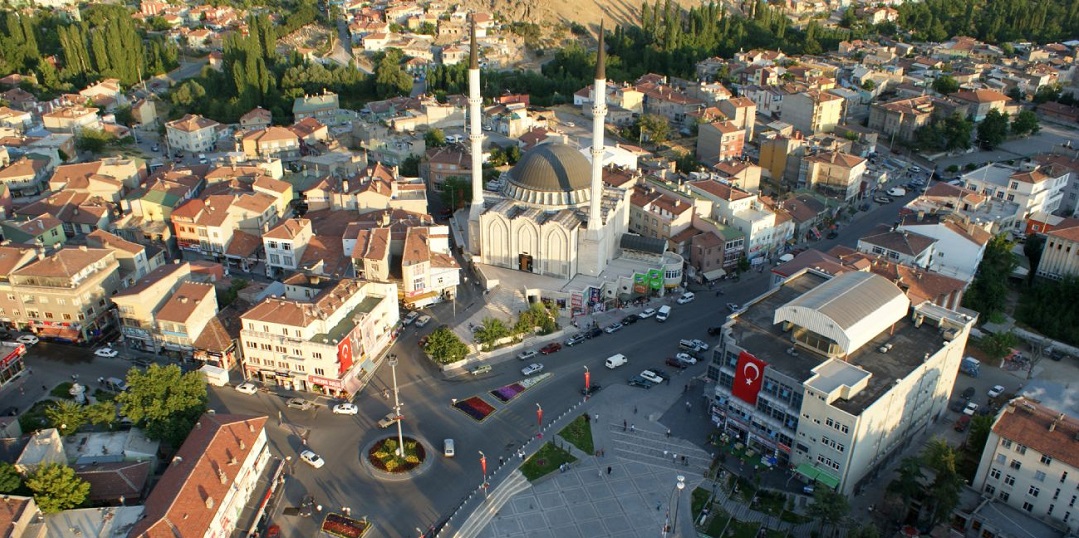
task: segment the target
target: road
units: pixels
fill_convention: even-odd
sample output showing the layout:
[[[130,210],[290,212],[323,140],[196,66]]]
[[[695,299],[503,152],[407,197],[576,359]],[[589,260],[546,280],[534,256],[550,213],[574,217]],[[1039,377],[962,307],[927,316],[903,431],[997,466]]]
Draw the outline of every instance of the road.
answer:
[[[961,169],[969,163],[980,165],[991,162],[997,162],[1017,159],[1036,154],[1050,151],[1052,147],[1060,145],[1066,141],[1079,142],[1079,132],[1054,124],[1042,124],[1040,133],[1028,137],[1010,140],[1003,143],[993,150],[980,150],[967,154],[936,159],[935,164],[941,172],[953,165],[957,166]]]

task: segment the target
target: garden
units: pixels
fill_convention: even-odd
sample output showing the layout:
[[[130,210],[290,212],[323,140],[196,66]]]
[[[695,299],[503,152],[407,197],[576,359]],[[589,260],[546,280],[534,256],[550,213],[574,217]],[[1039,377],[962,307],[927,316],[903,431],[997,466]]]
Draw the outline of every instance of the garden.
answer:
[[[456,401],[453,406],[478,422],[482,422],[497,410],[479,396],[473,396],[463,400]]]
[[[391,473],[402,473],[410,471],[419,466],[426,459],[426,453],[423,444],[412,438],[405,436],[404,441],[404,457],[397,455],[398,443],[398,438],[385,438],[376,442],[368,451],[368,460],[377,469]]]
[[[592,435],[590,421],[587,414],[583,414],[572,421],[563,428],[558,434],[568,442],[572,444],[586,454],[594,454],[595,450]]]
[[[366,521],[356,520],[344,515],[331,513],[327,515],[322,524],[321,529],[324,533],[337,538],[360,538],[366,534],[370,527]]]
[[[543,445],[538,452],[527,459],[520,469],[522,473],[529,481],[534,481],[558,469],[564,464],[570,464],[578,460],[568,452],[548,442]]]

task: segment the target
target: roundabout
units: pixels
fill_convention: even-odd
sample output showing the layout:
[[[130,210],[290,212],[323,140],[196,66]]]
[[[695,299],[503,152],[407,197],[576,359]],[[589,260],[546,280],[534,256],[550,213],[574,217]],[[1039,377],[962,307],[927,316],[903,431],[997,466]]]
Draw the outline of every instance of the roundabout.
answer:
[[[403,456],[398,453],[399,441],[396,436],[386,436],[377,439],[365,446],[362,454],[364,467],[376,478],[393,481],[406,481],[430,469],[432,457],[428,447],[422,440],[407,436],[403,436],[404,446],[404,452]]]

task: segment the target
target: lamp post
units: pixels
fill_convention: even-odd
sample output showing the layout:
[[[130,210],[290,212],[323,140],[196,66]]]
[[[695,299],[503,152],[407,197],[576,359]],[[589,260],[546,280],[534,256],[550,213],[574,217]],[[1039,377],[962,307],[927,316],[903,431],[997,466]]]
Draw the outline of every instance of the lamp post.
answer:
[[[398,387],[396,375],[396,367],[399,361],[394,353],[389,356],[389,363],[391,367],[394,391],[394,411],[397,418],[398,442],[397,455],[402,458],[406,457],[403,440],[402,420],[401,411],[401,403],[399,397]]]
[[[681,491],[685,488],[685,477],[681,475],[676,476],[677,482],[674,489],[671,494],[666,515],[666,519],[662,531],[662,536],[666,538],[669,533],[673,535],[676,531],[677,519]]]
[[[590,373],[588,367],[584,365],[584,384],[585,394],[586,398],[589,394],[590,384]]]
[[[537,409],[537,438],[542,439],[542,422],[543,412],[542,408],[539,403],[536,403]]]
[[[480,455],[480,460],[482,475],[482,485],[485,494],[485,498],[487,498],[488,492],[486,477],[486,472],[487,466],[485,454],[481,451],[478,451]]]

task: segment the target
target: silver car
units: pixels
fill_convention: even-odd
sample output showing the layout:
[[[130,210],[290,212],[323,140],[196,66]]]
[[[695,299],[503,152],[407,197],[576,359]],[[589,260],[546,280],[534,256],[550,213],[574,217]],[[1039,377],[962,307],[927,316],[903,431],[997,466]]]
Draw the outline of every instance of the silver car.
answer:
[[[544,368],[543,364],[537,363],[533,363],[521,369],[522,375],[529,376],[539,372],[543,370]]]

